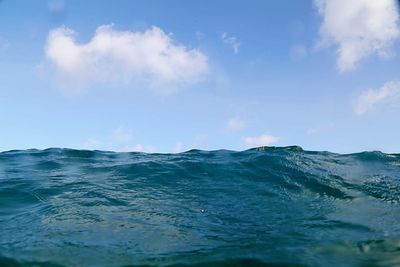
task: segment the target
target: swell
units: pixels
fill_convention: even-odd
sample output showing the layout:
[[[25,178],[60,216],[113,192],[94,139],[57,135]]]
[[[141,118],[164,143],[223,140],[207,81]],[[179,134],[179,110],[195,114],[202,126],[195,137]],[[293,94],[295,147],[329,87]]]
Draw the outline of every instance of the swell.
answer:
[[[287,266],[300,267],[304,265],[291,264],[269,263],[263,262],[258,260],[250,259],[236,259],[238,260],[233,260],[210,262],[203,262],[191,264],[179,264],[165,265],[165,267],[186,267],[190,266],[199,267],[237,267],[241,266],[252,267],[285,267]],[[14,260],[13,259],[3,258],[0,257],[0,265],[6,267],[63,267],[63,265],[55,264],[47,262],[29,262],[21,263]],[[144,264],[146,265],[126,265],[123,267],[154,267],[159,265],[150,265]]]
[[[344,155],[326,152],[305,151],[299,147],[262,147],[240,152],[223,150],[215,151],[193,150],[177,154],[122,153],[65,149],[25,150],[0,152],[0,250],[2,266],[128,266],[132,265],[167,266],[226,266],[325,265],[362,265],[368,261],[389,266],[399,262],[400,212],[400,155],[377,152],[367,152]]]

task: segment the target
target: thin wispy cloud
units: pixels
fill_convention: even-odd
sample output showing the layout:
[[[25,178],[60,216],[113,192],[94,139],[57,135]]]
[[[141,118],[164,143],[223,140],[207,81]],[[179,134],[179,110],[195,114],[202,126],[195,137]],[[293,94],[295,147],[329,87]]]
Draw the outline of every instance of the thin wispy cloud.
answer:
[[[354,107],[354,112],[358,115],[362,115],[366,113],[371,111],[376,108],[380,105],[387,104],[394,104],[400,102],[400,81],[392,81],[384,84],[381,88],[377,89],[370,89],[365,91],[360,94],[356,100]]]
[[[104,146],[104,144],[99,140],[94,138],[90,138],[87,140],[81,145],[79,146],[82,147],[83,149],[94,150],[99,150],[103,148]]]
[[[290,54],[292,59],[296,61],[299,61],[306,57],[307,53],[307,51],[304,45],[298,44],[291,46]]]
[[[202,32],[198,31],[195,33],[195,35],[197,40],[199,40],[199,41],[204,39],[206,35]]]
[[[161,91],[194,84],[204,80],[208,72],[209,65],[207,56],[198,50],[189,48],[174,41],[171,36],[158,27],[153,27],[142,32],[126,31],[115,30],[111,24],[98,27],[92,39],[86,43],[79,43],[76,39],[76,32],[66,27],[61,27],[53,30],[49,33],[45,50],[47,58],[54,66],[62,82],[68,84],[72,82],[77,88],[85,88],[94,84],[103,83],[129,84],[140,83]]]
[[[62,13],[64,11],[65,7],[65,1],[63,0],[48,0],[48,8],[51,13]]]
[[[336,125],[332,122],[329,123],[325,124],[324,124],[309,128],[307,131],[308,136],[309,135],[313,135],[322,134],[328,132],[334,128],[335,126]]]
[[[112,136],[113,141],[117,142],[126,143],[131,141],[133,137],[132,132],[131,130],[127,130],[123,127],[121,126],[119,127],[113,131]]]
[[[114,150],[114,151],[119,152],[140,152],[149,153],[153,153],[156,151],[155,147],[151,146],[146,146],[141,144],[137,144],[133,146],[128,145],[117,147]]]
[[[208,135],[204,134],[200,134],[200,135],[195,136],[194,140],[192,144],[191,148],[196,149],[208,150],[209,148],[209,139]]]
[[[227,124],[227,128],[232,131],[238,131],[244,129],[246,125],[245,121],[235,118],[233,118],[229,120]]]
[[[0,35],[0,48],[1,50],[5,50],[9,48],[10,46],[10,42],[5,38]]]
[[[243,140],[246,147],[251,148],[263,146],[268,146],[276,143],[280,141],[282,139],[279,137],[266,134],[264,134],[260,136],[249,137],[245,137]]]
[[[315,5],[319,13],[322,17],[322,24],[320,27],[320,39],[317,47],[326,47],[332,45],[337,46],[337,67],[342,72],[346,72],[354,70],[360,61],[371,55],[377,55],[384,58],[390,57],[393,53],[392,48],[393,43],[400,38],[398,6],[397,0],[314,0]]]
[[[183,142],[180,141],[176,143],[174,150],[175,153],[180,153],[184,151],[185,150]]]
[[[221,34],[221,40],[226,44],[230,46],[233,50],[234,54],[238,54],[240,50],[241,43],[239,41],[237,37],[232,36],[228,35],[229,34],[225,32]]]
[[[126,128],[121,126],[112,131],[109,135],[102,138],[89,138],[81,147],[92,150],[109,150],[119,152],[142,152],[151,153],[156,151],[155,147],[151,145],[144,145],[140,143],[135,144],[133,136],[132,130]]]

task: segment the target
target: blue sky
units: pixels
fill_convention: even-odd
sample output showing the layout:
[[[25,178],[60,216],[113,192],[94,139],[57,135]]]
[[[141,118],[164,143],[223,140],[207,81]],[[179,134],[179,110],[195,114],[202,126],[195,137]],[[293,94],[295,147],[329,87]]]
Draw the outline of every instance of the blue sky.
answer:
[[[400,35],[398,6],[395,0],[337,0],[205,1],[114,1],[40,0],[34,1],[2,0],[0,7],[0,150],[35,148],[62,147],[124,151],[165,152],[181,152],[192,148],[241,150],[260,145],[298,145],[309,150],[325,150],[344,153],[368,150],[379,150],[387,152],[400,152],[400,110],[399,43]]]

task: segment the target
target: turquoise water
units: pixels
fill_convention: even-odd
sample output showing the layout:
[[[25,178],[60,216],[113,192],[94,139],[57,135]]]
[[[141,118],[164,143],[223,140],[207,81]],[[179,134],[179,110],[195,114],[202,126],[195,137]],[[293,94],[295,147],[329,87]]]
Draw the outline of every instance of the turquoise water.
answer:
[[[0,266],[306,266],[400,266],[400,155],[371,152],[343,155],[324,152],[309,152],[297,147],[259,148],[241,152],[225,151],[204,151],[194,150],[178,154],[122,153],[60,149],[13,151],[0,153]]]

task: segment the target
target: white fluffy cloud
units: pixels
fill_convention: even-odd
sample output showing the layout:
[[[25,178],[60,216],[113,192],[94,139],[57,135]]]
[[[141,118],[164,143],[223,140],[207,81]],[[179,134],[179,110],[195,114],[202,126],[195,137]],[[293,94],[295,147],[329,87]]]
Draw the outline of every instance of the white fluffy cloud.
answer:
[[[363,92],[360,95],[357,99],[354,108],[355,114],[362,115],[373,109],[373,108],[379,104],[387,103],[385,104],[396,102],[400,100],[400,81],[392,81],[384,84],[381,88],[377,89],[370,89]]]
[[[245,126],[246,125],[244,121],[239,119],[233,118],[228,121],[227,126],[228,129],[234,131],[242,130]]]
[[[224,43],[231,46],[233,50],[234,54],[238,54],[240,49],[241,44],[237,38],[233,36],[230,36],[225,32],[221,34],[221,38]]]
[[[247,147],[251,147],[251,148],[255,147],[266,146],[276,143],[281,139],[280,137],[272,136],[273,135],[264,134],[264,135],[253,137],[248,137],[244,138],[244,143]]]
[[[338,45],[337,52],[338,56],[337,65],[340,71],[344,72],[354,70],[360,60],[370,55],[375,54],[382,57],[388,57],[391,53],[391,44],[400,37],[400,31],[398,26],[399,18],[397,0],[314,0],[315,5],[323,20],[320,30],[320,41],[319,46],[328,46],[334,44]]]
[[[135,83],[144,83],[155,88],[174,88],[196,83],[204,79],[208,71],[209,66],[207,57],[197,49],[190,49],[174,41],[171,37],[158,27],[153,27],[143,32],[125,31],[115,30],[111,24],[98,27],[92,39],[86,43],[78,43],[75,38],[76,34],[73,30],[65,27],[56,28],[49,33],[45,50],[47,58],[55,67],[63,82],[72,82],[76,87],[83,88],[98,83],[120,83],[124,84]]]

